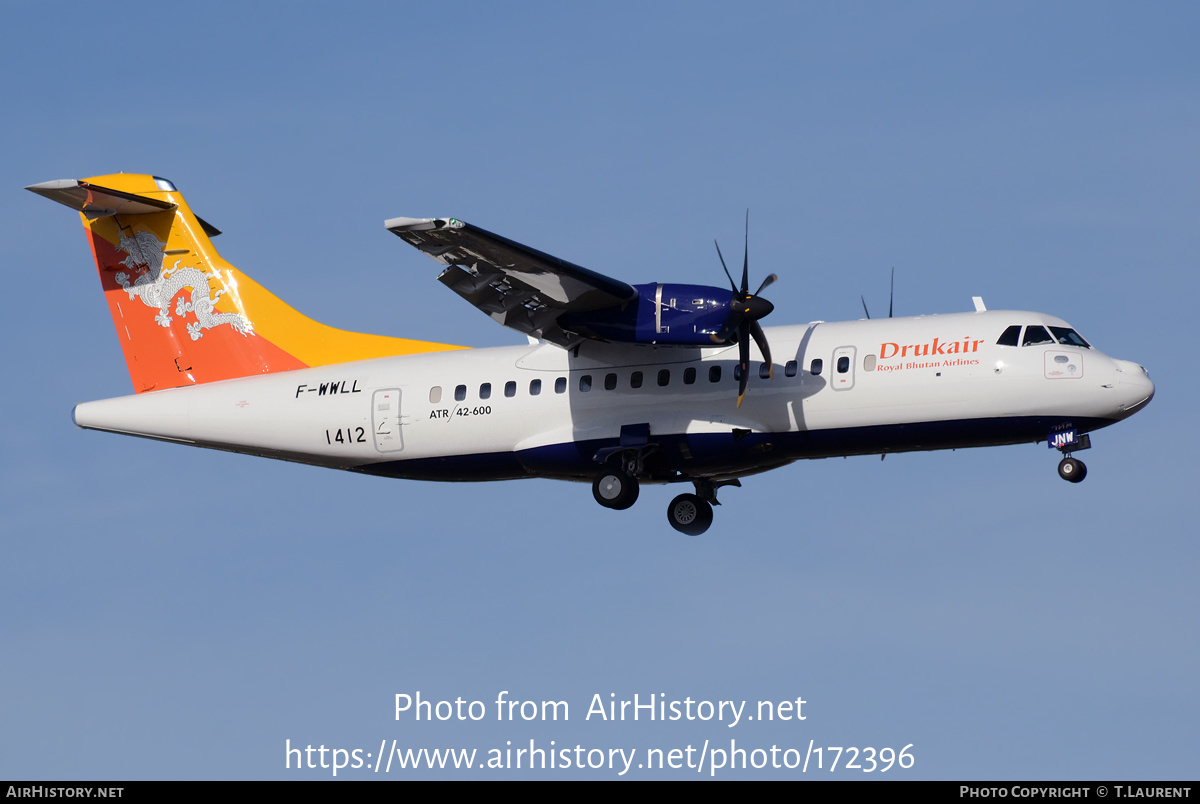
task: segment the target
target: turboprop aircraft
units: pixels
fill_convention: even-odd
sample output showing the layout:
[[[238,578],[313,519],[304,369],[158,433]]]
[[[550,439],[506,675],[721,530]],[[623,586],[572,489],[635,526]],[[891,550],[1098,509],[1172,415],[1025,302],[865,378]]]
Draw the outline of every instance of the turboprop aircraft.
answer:
[[[1155,389],[1143,367],[1098,352],[1065,321],[1036,312],[988,311],[977,297],[971,313],[761,327],[772,306],[762,295],[773,275],[751,294],[747,257],[738,284],[725,268],[731,287],[654,283],[629,285],[452,218],[387,220],[386,228],[444,266],[438,280],[493,319],[528,336],[528,345],[479,349],[341,331],[304,317],[223,259],[211,244],[219,231],[194,213],[171,182],[151,175],[118,174],[82,180],[53,181],[26,188],[80,212],[136,394],[77,405],[73,420],[81,427],[397,478],[475,482],[540,477],[591,483],[597,503],[616,510],[634,505],[641,484],[691,483],[695,492],[677,495],[668,506],[668,521],[679,532],[696,535],[710,527],[718,489],[800,459],[1044,442],[1063,454],[1057,471],[1065,480],[1080,482],[1087,468],[1071,454],[1090,447],[1090,432],[1122,420],[1148,404]]]

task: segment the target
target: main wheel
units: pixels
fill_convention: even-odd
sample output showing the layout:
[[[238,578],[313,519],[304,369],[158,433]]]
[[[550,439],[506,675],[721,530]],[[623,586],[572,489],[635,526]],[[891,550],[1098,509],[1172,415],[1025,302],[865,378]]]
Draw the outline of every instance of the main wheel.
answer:
[[[1087,469],[1083,462],[1073,458],[1065,458],[1058,464],[1058,473],[1063,479],[1073,483],[1081,482],[1086,477]]]
[[[709,527],[713,519],[713,511],[711,505],[694,494],[682,494],[673,499],[668,508],[668,519],[672,527],[676,530],[687,535],[695,536],[704,533]]]
[[[636,479],[622,471],[608,471],[595,480],[593,486],[593,493],[597,502],[605,507],[617,510],[623,510],[632,506],[639,497],[639,485]]]

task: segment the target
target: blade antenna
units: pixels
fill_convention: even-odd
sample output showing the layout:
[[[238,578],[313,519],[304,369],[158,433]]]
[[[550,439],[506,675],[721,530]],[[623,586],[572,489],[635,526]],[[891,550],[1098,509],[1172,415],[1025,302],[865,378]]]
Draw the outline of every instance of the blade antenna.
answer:
[[[893,265],[891,272],[891,288],[889,302],[889,318],[893,318],[894,294],[894,276],[895,270]]]
[[[860,300],[861,300],[865,315],[868,320],[870,319],[869,311],[865,302],[865,297],[860,294]]]

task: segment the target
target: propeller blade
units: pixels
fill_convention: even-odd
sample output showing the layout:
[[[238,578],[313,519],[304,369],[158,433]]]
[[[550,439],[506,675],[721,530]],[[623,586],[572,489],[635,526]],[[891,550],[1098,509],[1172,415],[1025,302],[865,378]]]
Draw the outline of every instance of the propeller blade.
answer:
[[[718,253],[718,255],[725,273],[731,284],[732,291],[736,294],[737,292],[737,287],[731,275],[728,270],[716,240],[714,238],[714,244]]]
[[[776,274],[770,274],[762,283],[754,295],[756,296],[761,294],[764,289],[765,289],[775,282],[778,278]]]
[[[737,329],[741,319],[736,312],[731,312],[730,316],[716,333],[710,334],[710,338],[714,343],[721,344],[728,343],[731,337]]]
[[[769,346],[764,332],[757,320],[750,321],[750,332],[763,357],[764,361],[768,367],[768,378],[773,380],[773,364]]]
[[[750,326],[748,322],[743,321],[739,328],[739,366],[740,370],[739,387],[737,405],[739,409],[747,388],[749,376],[749,330]]]
[[[747,208],[746,216],[745,231],[744,260],[741,288],[741,292],[744,297],[748,295],[748,217],[749,213]]]

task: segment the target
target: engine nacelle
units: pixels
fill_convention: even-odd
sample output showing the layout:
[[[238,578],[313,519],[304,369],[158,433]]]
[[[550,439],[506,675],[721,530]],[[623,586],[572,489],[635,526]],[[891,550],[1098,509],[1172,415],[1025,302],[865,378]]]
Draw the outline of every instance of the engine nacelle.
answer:
[[[712,338],[729,319],[732,290],[711,286],[654,283],[633,286],[638,292],[637,298],[622,307],[589,312],[569,313],[559,318],[558,325],[564,329],[586,337],[617,342],[710,346],[734,343],[735,335],[716,343]]]

